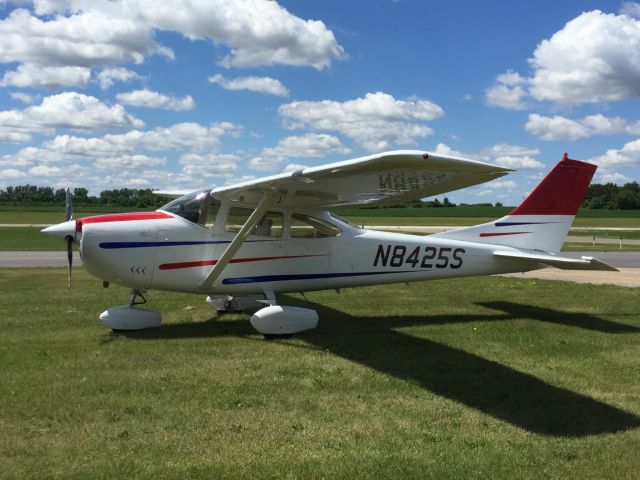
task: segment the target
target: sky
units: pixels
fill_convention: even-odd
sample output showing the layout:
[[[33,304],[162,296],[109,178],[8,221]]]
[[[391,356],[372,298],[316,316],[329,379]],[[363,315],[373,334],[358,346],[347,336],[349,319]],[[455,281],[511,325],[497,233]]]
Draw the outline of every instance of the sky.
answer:
[[[323,1],[263,0],[0,0],[0,190],[12,185],[87,187],[91,193],[127,187],[194,190],[391,150],[408,149],[463,156],[517,170],[498,180],[447,195],[453,202],[518,204],[564,154],[599,165],[594,182],[622,184],[640,180],[640,4],[626,1],[552,0],[523,1],[501,0],[327,0]]]

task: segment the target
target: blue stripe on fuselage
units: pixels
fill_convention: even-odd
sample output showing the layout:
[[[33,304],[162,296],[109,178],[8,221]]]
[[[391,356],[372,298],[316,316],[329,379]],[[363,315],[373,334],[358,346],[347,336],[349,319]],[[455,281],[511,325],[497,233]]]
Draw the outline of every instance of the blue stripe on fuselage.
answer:
[[[258,283],[282,281],[301,280],[307,280],[333,278],[339,278],[361,276],[365,276],[389,274],[408,273],[421,271],[423,270],[409,271],[372,272],[356,272],[334,273],[304,274],[278,275],[270,275],[250,277],[228,278],[225,279],[221,282],[226,285],[230,285],[250,283]]]
[[[557,222],[496,222],[495,225],[496,227],[511,226],[531,225],[548,224],[555,223],[559,223]]]

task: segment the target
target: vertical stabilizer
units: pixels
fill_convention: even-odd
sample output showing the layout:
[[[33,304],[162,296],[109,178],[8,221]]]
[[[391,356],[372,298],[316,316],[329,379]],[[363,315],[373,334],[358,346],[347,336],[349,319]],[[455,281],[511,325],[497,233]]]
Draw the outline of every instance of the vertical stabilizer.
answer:
[[[559,252],[582,201],[597,167],[595,164],[569,159],[566,153],[564,157],[518,207],[504,217],[494,222],[435,234],[439,237],[520,248],[554,253]]]

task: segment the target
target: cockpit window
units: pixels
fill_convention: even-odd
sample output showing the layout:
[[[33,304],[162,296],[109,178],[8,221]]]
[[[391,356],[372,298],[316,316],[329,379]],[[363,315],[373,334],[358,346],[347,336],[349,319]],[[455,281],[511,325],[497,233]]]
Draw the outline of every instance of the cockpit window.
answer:
[[[219,207],[219,202],[212,199],[209,194],[209,190],[201,190],[183,196],[176,199],[162,207],[160,209],[177,215],[189,221],[206,227],[211,228],[215,220]]]
[[[338,236],[342,233],[341,229],[334,225],[324,220],[304,214],[294,213],[291,218],[291,224],[289,232],[291,238],[322,238]]]
[[[283,232],[283,216],[281,212],[269,211],[262,218],[254,228],[251,234],[253,235],[273,237],[281,237]],[[253,212],[253,208],[231,207],[229,211],[224,228],[226,232],[235,233],[239,232],[242,227]]]

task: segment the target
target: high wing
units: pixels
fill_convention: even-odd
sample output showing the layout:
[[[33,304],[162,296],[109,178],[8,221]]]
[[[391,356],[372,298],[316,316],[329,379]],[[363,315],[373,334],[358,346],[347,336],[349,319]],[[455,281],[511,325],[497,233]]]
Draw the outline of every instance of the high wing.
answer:
[[[150,193],[160,196],[170,197],[173,198],[177,198],[193,192],[193,189],[158,189],[153,191]]]
[[[313,167],[231,185],[213,188],[211,194],[214,198],[239,200],[251,203],[258,203],[266,190],[276,189],[283,194],[282,202],[308,205],[317,208],[326,208],[353,205],[379,205],[400,203],[444,193],[489,181],[504,175],[511,170],[477,161],[419,151],[392,151],[317,167]]]

